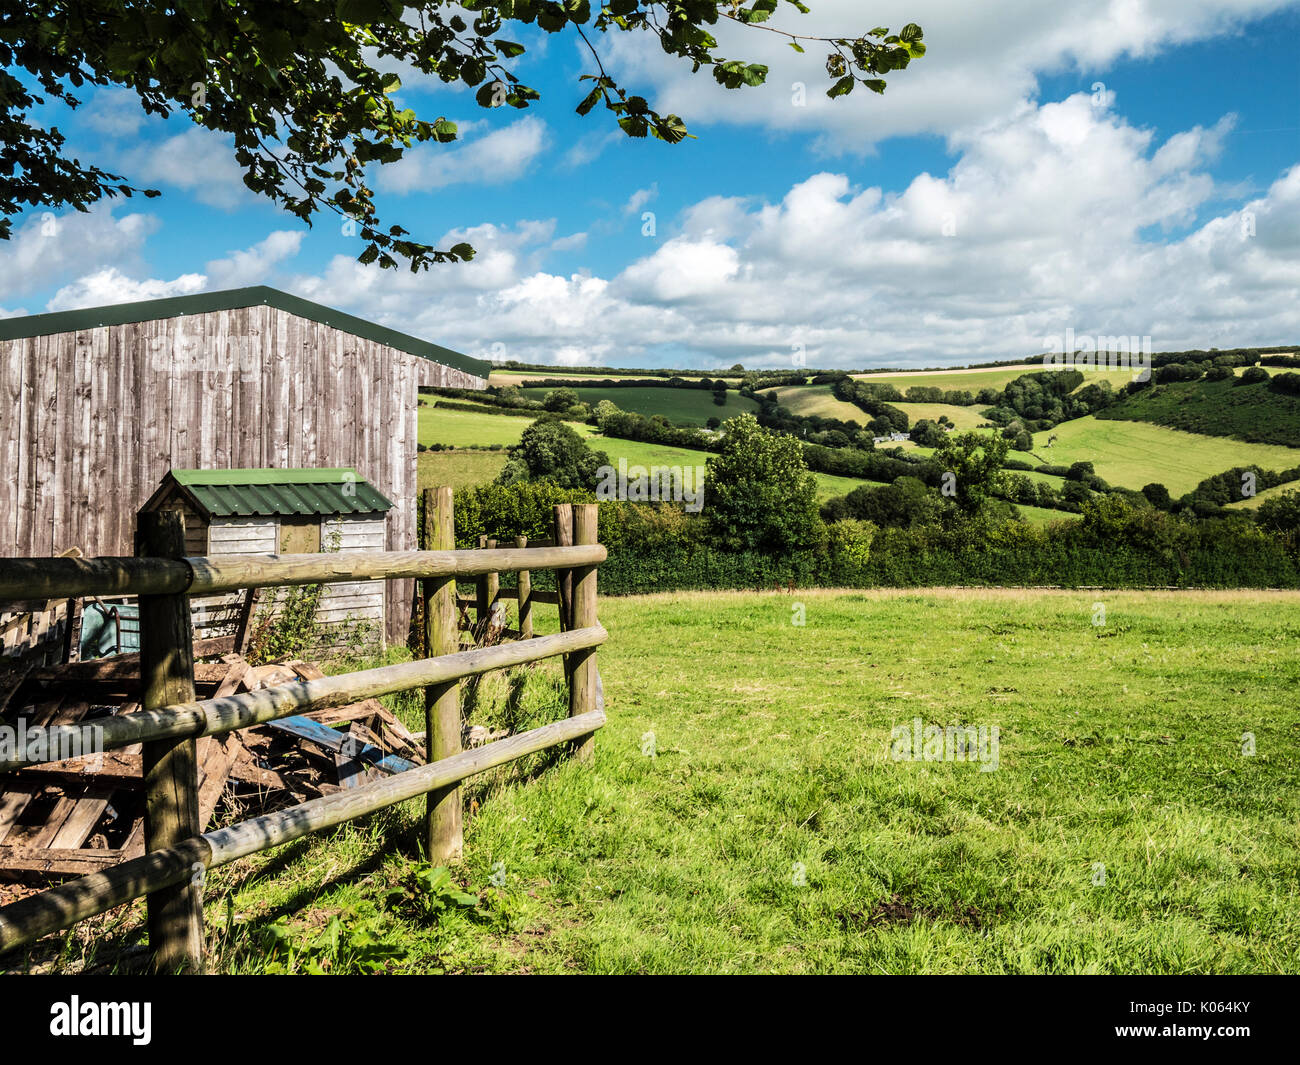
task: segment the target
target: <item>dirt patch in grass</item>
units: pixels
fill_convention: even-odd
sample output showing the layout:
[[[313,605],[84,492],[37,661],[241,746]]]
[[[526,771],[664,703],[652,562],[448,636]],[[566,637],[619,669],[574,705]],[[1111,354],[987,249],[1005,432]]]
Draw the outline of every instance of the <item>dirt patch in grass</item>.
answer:
[[[856,931],[877,927],[909,924],[916,920],[946,921],[961,927],[976,930],[983,928],[1002,915],[998,909],[992,915],[986,914],[974,906],[959,907],[948,909],[913,905],[896,893],[888,897],[877,901],[869,912],[855,911],[841,911],[837,915],[840,924],[845,930]]]

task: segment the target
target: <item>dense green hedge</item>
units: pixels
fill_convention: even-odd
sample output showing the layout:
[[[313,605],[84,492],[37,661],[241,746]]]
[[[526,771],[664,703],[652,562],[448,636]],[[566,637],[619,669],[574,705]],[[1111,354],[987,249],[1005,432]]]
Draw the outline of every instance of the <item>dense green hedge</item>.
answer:
[[[600,567],[599,583],[602,594],[622,595],[674,590],[815,587],[1028,586],[1096,587],[1300,587],[1300,568],[1279,542],[1261,535],[1239,538],[1234,547],[1193,543],[1185,549],[1162,549],[1152,545],[1085,543],[1079,536],[1015,523],[998,536],[982,542],[932,529],[880,529],[865,564],[852,564],[837,552],[811,552],[779,558],[752,553],[725,553],[701,545],[675,544],[648,549],[631,544],[611,549],[608,561]]]
[[[846,521],[828,525],[825,542],[817,549],[782,556],[718,550],[703,540],[704,524],[678,507],[611,502],[599,505],[599,536],[610,552],[598,575],[601,594],[624,595],[659,591],[809,587],[1033,586],[1094,587],[1300,587],[1300,560],[1287,550],[1285,540],[1260,528],[1247,516],[1205,520],[1182,519],[1153,509],[1135,508],[1117,497],[1105,496],[1084,505],[1082,520],[1044,526],[1020,522],[975,522],[948,528],[936,525],[879,529],[867,523]],[[459,490],[455,496],[457,547],[475,547],[480,533],[508,541],[522,532],[532,539],[549,539],[555,503],[592,501],[591,493],[559,489],[548,482],[506,485],[485,485]],[[550,573],[537,574],[538,587],[550,587]]]

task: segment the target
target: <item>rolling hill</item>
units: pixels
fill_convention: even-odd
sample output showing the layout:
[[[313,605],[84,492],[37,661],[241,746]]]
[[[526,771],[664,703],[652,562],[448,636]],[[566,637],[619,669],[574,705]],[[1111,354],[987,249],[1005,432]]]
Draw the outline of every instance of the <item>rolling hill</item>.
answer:
[[[1098,414],[1099,419],[1140,421],[1213,436],[1228,437],[1253,443],[1293,446],[1300,444],[1300,396],[1277,391],[1266,382],[1239,385],[1235,378],[1221,381],[1196,380],[1153,385],[1121,400]]]

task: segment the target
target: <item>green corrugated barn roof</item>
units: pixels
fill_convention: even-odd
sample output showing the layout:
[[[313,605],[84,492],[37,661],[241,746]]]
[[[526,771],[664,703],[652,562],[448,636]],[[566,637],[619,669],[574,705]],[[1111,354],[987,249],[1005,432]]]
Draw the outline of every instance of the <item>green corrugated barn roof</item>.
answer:
[[[382,512],[392,509],[393,504],[352,468],[282,469],[259,468],[222,470],[171,470],[150,504],[166,493],[174,483],[208,517],[271,516],[321,516]]]
[[[0,341],[69,332],[261,305],[267,305],[340,330],[468,373],[486,380],[492,369],[491,364],[378,324],[266,286],[244,288],[34,315],[21,316],[0,320]]]

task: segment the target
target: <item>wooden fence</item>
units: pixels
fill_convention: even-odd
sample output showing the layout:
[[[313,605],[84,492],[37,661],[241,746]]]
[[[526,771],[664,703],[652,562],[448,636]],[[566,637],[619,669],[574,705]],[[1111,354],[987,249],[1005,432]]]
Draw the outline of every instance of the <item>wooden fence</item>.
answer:
[[[267,556],[184,557],[184,521],[176,511],[139,515],[136,558],[0,559],[0,599],[72,598],[89,595],[139,595],[141,610],[142,710],[83,724],[48,728],[47,759],[22,752],[0,759],[0,774],[57,759],[59,750],[111,750],[142,742],[145,779],[145,855],[0,907],[0,954],[30,944],[40,937],[145,895],[152,966],[159,971],[202,971],[204,956],[202,902],[205,871],[420,795],[428,796],[422,842],[429,861],[443,863],[459,856],[463,846],[460,783],[471,776],[559,744],[571,744],[579,759],[591,757],[594,732],[605,723],[594,651],[608,635],[597,620],[596,568],[607,552],[597,541],[596,505],[556,507],[556,545],[455,551],[451,488],[425,492],[425,545],[423,551]],[[218,698],[196,701],[189,597],[271,586],[411,578],[423,584],[425,659]],[[427,765],[206,833],[198,822],[197,738],[414,688],[425,689]],[[463,752],[459,684],[466,677],[562,655],[570,693],[568,718]],[[540,599],[529,591],[529,570],[555,569],[561,633],[460,650],[456,579],[473,577],[489,587],[501,572],[520,572],[521,606]]]

